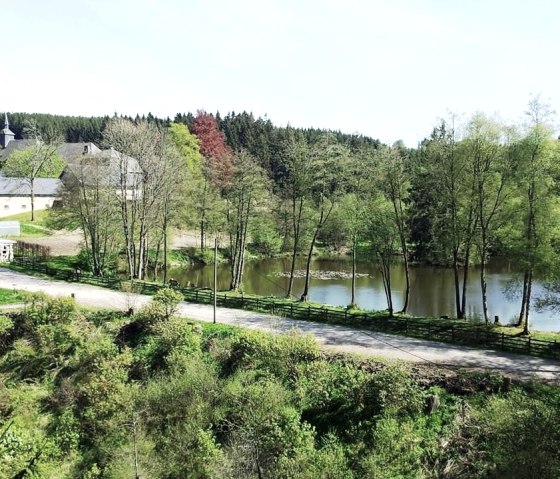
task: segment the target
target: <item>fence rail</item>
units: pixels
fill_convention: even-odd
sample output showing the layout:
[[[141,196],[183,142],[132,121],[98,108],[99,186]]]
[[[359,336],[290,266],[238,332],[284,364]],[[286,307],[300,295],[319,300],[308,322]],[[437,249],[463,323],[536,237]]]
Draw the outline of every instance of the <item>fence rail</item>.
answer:
[[[524,336],[514,336],[497,331],[491,326],[463,322],[451,324],[436,324],[432,321],[425,322],[414,318],[390,317],[372,313],[349,311],[343,308],[309,305],[301,302],[271,297],[250,297],[218,292],[216,299],[217,305],[232,308],[260,311],[301,320],[346,325],[368,330],[383,332],[436,341],[481,347],[547,358],[560,359],[560,342],[549,340],[542,340]],[[126,282],[135,292],[143,294],[154,294],[163,286],[153,283],[140,281],[128,282],[113,278],[97,277],[69,270],[62,270],[49,267],[46,263],[36,261],[27,257],[16,257],[13,262],[28,269],[40,272],[55,278],[67,281],[76,281],[116,289],[123,289]],[[209,289],[177,287],[187,302],[213,304],[213,291]]]

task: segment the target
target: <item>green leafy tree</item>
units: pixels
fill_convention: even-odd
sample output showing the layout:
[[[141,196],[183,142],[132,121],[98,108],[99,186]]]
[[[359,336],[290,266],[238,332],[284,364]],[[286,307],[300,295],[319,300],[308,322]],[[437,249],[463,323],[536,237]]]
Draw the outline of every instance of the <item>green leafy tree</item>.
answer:
[[[473,188],[475,204],[476,224],[476,242],[480,267],[480,279],[483,315],[485,322],[489,321],[487,293],[486,269],[489,252],[504,218],[502,213],[512,193],[512,182],[516,165],[514,156],[508,154],[504,146],[509,141],[503,127],[497,122],[480,113],[473,116],[467,127],[467,133],[462,145],[472,168]]]
[[[377,151],[376,158],[378,162],[379,174],[379,187],[393,207],[393,213],[391,216],[399,233],[400,249],[404,265],[406,282],[402,312],[406,313],[408,306],[410,294],[410,275],[408,245],[409,234],[408,225],[409,214],[407,205],[408,201],[410,182],[409,175],[405,161],[405,154],[403,148],[394,147],[390,148],[382,148]]]
[[[31,204],[31,221],[35,221],[35,180],[38,178],[57,178],[61,174],[65,164],[64,159],[57,153],[58,141],[55,137],[48,140],[43,139],[35,124],[29,123],[26,129],[26,135],[32,140],[30,145],[19,150],[15,150],[8,158],[4,164],[2,170],[4,175],[24,178],[28,183],[30,188]]]
[[[316,242],[320,232],[332,213],[334,207],[341,198],[347,186],[347,170],[350,157],[350,150],[346,147],[337,143],[329,135],[321,138],[319,142],[312,147],[312,181],[309,191],[310,199],[314,209],[314,216],[312,220],[314,226],[306,262],[306,271],[304,287],[300,300],[308,301],[309,296],[310,270],[311,262]]]
[[[430,229],[431,245],[436,260],[444,264],[451,263],[454,274],[455,307],[457,318],[465,318],[467,296],[466,292],[476,221],[476,209],[473,172],[469,157],[465,152],[458,137],[459,126],[456,118],[453,114],[448,121],[442,120],[439,126],[435,128],[429,140],[422,145],[422,160],[416,171],[416,190],[423,187],[427,189]]]
[[[297,138],[292,134],[283,144],[282,164],[285,174],[282,183],[281,193],[285,198],[288,205],[286,209],[289,219],[292,244],[290,273],[288,281],[287,298],[292,296],[296,259],[300,250],[302,238],[305,232],[306,216],[306,208],[310,201],[310,195],[313,184],[313,155],[305,139]]]
[[[383,197],[378,197],[372,199],[369,205],[367,234],[374,260],[381,274],[389,315],[392,316],[394,311],[392,292],[391,271],[391,267],[394,261],[395,251],[400,246],[400,233],[394,217],[394,209],[392,203]]]
[[[538,97],[530,101],[527,113],[528,122],[524,136],[510,147],[510,154],[517,157],[519,166],[516,183],[520,197],[513,218],[521,221],[512,221],[517,228],[509,237],[514,239],[515,256],[523,269],[523,281],[520,312],[517,325],[524,328],[525,335],[529,333],[529,319],[532,302],[534,273],[539,273],[544,279],[552,269],[557,259],[554,250],[554,245],[558,238],[557,223],[558,203],[556,178],[558,174],[557,162],[558,153],[554,140],[551,123],[552,113],[546,104],[542,103]]]

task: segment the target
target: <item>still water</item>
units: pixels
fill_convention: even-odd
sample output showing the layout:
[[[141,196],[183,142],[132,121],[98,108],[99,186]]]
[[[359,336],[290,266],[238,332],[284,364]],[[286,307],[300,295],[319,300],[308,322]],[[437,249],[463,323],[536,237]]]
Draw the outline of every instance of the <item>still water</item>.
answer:
[[[412,266],[411,271],[411,293],[408,313],[418,316],[455,316],[453,279],[452,269],[430,266]],[[351,302],[351,264],[348,259],[314,259],[312,269],[316,277],[310,280],[310,300],[325,304],[345,306]],[[507,261],[494,261],[488,266],[487,273],[489,314],[492,319],[497,314],[503,324],[513,321],[519,313],[521,283],[512,288],[517,294],[506,294],[505,289],[512,280],[521,278]],[[284,258],[247,262],[244,276],[243,287],[244,292],[265,295],[284,296],[288,285],[288,278],[282,275],[290,270],[290,259]],[[387,308],[381,275],[373,264],[359,263],[357,269],[360,276],[356,281],[357,302],[361,308],[378,310]],[[213,265],[170,270],[169,275],[184,285],[189,282],[201,287],[213,288]],[[472,267],[467,288],[467,316],[474,319],[482,316],[479,270]],[[543,331],[560,331],[560,314],[552,312],[541,312],[531,311],[531,328]],[[404,267],[397,262],[391,270],[394,307],[396,311],[402,306],[405,283]],[[225,290],[229,288],[230,274],[227,263],[218,266],[218,290]],[[293,296],[300,297],[305,282],[302,277],[294,280]],[[303,273],[305,264],[303,257],[295,267]],[[533,288],[535,298],[543,289],[537,283]]]

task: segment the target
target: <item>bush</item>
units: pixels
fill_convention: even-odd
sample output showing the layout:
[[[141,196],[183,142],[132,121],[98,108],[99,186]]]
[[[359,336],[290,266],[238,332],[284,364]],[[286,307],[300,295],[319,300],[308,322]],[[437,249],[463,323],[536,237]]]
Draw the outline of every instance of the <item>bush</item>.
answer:
[[[423,406],[423,394],[417,383],[411,375],[409,369],[401,365],[392,365],[386,367],[375,373],[369,378],[364,387],[364,400],[367,416],[374,416],[383,413],[388,413],[396,415],[411,415],[420,412]]]
[[[275,226],[271,220],[263,218],[255,227],[251,235],[252,240],[249,246],[251,250],[264,255],[271,256],[277,253],[279,253],[282,246],[282,239],[276,230]]]

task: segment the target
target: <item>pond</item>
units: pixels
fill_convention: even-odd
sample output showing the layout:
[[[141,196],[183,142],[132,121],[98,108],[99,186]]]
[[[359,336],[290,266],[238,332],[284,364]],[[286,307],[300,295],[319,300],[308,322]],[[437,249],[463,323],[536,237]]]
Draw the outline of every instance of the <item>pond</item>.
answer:
[[[453,271],[448,268],[421,265],[411,267],[411,293],[408,313],[417,316],[438,316],[447,315],[454,318],[455,312],[453,280]],[[310,301],[339,306],[349,305],[351,297],[351,262],[345,258],[314,259],[312,263],[313,277],[310,282]],[[507,260],[493,260],[487,268],[488,304],[490,317],[498,316],[503,324],[514,321],[519,313],[521,283],[514,288],[516,295],[506,294],[505,289],[512,280],[521,278]],[[263,295],[285,296],[288,285],[289,258],[247,261],[242,289],[248,293]],[[359,275],[356,281],[357,302],[361,308],[377,310],[387,308],[381,275],[375,266],[369,263],[359,263],[357,268]],[[172,277],[184,285],[189,282],[201,287],[213,288],[213,265],[169,270],[168,278]],[[480,320],[482,313],[479,274],[479,270],[473,266],[467,287],[467,314],[469,318]],[[531,310],[531,328],[543,331],[560,331],[560,314],[552,312],[538,312]],[[402,307],[405,284],[404,267],[397,262],[391,270],[395,311]],[[218,290],[225,290],[229,288],[230,274],[227,263],[218,266]],[[298,298],[303,289],[305,260],[300,258],[296,266],[302,276],[294,279],[293,295]],[[537,283],[533,288],[535,298],[543,289]]]

